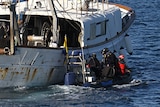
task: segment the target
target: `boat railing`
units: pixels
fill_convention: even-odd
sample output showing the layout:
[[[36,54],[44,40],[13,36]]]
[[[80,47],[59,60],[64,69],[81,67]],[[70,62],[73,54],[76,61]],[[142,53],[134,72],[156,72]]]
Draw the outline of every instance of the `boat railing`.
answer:
[[[102,10],[103,12],[106,8],[107,10],[109,6],[108,4],[109,4],[108,0],[75,0],[69,1],[71,0],[66,0],[60,1],[56,0],[56,1],[63,10],[64,11],[72,10],[72,9],[76,11],[76,17],[82,17],[84,15],[92,14],[96,11]],[[72,5],[69,5],[70,4]]]

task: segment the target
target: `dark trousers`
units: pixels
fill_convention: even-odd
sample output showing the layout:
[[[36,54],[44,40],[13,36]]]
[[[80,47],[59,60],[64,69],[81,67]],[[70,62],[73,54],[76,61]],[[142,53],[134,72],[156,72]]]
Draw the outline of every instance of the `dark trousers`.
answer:
[[[95,72],[96,78],[99,79],[101,78],[101,72],[98,68],[94,67],[89,68],[91,69],[91,71]]]

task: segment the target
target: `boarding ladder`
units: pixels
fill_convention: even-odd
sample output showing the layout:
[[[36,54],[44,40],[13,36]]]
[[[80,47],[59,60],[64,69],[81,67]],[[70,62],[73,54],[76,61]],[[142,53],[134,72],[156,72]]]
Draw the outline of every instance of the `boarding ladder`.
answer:
[[[81,56],[79,55],[73,56],[75,55],[71,55],[69,56],[68,57],[69,61],[68,64],[71,65],[81,65],[82,67],[83,61],[83,60]],[[72,61],[72,59],[73,59],[73,60]]]
[[[68,65],[69,69],[72,65],[72,67],[75,67],[73,66],[78,67],[76,66],[75,65],[81,66],[82,70],[83,78],[83,84],[85,81],[85,74],[86,76],[85,66],[86,62],[82,55],[83,54],[78,53],[80,54],[75,55],[73,54],[68,56]]]

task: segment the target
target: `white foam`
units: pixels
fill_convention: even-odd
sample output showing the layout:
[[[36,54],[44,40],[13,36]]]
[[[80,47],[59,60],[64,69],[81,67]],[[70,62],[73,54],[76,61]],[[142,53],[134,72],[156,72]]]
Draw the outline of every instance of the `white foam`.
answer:
[[[123,88],[128,88],[132,86],[136,86],[142,84],[142,80],[138,79],[133,79],[129,84],[115,85],[112,86],[112,87],[120,89]]]

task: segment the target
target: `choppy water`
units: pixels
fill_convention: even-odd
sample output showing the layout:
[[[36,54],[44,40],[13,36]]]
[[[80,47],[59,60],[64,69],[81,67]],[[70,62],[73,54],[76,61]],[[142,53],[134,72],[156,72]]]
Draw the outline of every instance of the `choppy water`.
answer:
[[[80,107],[160,107],[160,66],[160,48],[159,44],[160,38],[160,0],[111,0],[114,2],[123,4],[132,7],[136,12],[136,19],[129,33],[131,37],[132,42],[134,50],[133,55],[129,57],[130,66],[133,72],[133,78],[142,80],[145,83],[137,86],[121,86],[117,88],[101,89],[86,88],[82,87],[72,86],[60,86],[58,85],[45,88],[23,89],[24,88],[18,89],[0,89],[0,106],[3,107],[75,107],[73,106]]]

